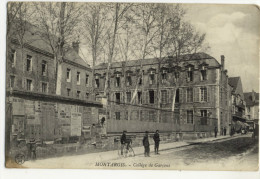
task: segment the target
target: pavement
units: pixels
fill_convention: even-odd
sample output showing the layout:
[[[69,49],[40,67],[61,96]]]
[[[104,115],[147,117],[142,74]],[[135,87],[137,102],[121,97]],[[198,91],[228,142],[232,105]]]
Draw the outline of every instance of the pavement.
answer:
[[[117,149],[112,151],[108,151],[95,153],[84,154],[80,155],[66,156],[52,158],[35,160],[36,161],[26,161],[23,165],[22,163],[22,167],[27,168],[69,168],[73,169],[78,168],[76,169],[83,168],[96,168],[97,163],[120,159],[119,158]],[[220,140],[236,138],[236,137],[241,136],[241,134],[237,134],[233,136],[218,136],[216,139],[215,137],[205,138],[196,139],[194,140],[180,141],[169,143],[161,143],[160,146],[159,151],[171,150],[172,149],[179,148],[191,145],[203,143],[207,142],[211,142]],[[135,155],[142,155],[144,154],[144,150],[143,146],[139,146],[141,147],[133,147],[133,149],[135,153]],[[154,151],[154,145],[150,145],[150,152],[153,153]]]

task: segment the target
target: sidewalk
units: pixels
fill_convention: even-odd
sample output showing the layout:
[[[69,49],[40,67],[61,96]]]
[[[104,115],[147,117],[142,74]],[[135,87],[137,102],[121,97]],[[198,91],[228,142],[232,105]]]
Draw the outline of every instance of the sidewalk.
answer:
[[[77,169],[84,168],[97,168],[94,166],[98,163],[103,162],[103,163],[107,162],[111,162],[111,160],[114,160],[119,159],[118,152],[117,150],[112,150],[114,151],[109,151],[96,153],[84,154],[80,155],[66,156],[44,159],[33,161],[26,161],[23,165],[23,167],[28,168],[72,168],[70,169],[77,168]],[[232,137],[228,136],[219,136],[216,138],[214,137],[197,139],[195,140],[181,141],[169,143],[164,143],[160,144],[159,152],[160,151],[164,151],[172,149],[179,148],[191,145],[208,142],[217,141],[223,139],[234,138],[237,136],[242,136],[238,134]],[[135,151],[135,155],[143,155],[144,151],[143,145],[139,147],[133,147],[134,151]],[[151,153],[155,152],[154,151],[154,145],[150,145]]]

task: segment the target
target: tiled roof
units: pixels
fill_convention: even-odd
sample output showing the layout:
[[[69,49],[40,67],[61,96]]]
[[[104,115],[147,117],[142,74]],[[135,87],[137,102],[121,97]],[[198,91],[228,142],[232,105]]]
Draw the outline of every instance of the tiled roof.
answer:
[[[259,93],[257,93],[253,91],[254,92],[248,92],[244,93],[244,96],[246,103],[247,106],[252,106],[260,104],[259,103]],[[255,99],[254,101],[252,95],[256,96],[255,97]]]
[[[241,77],[229,77],[228,80],[229,85],[233,87],[235,92],[235,90],[236,90],[238,82],[240,78]]]
[[[219,66],[219,64],[216,59],[209,55],[205,53],[195,53],[197,54],[192,54],[182,55],[179,60],[180,61],[180,65],[185,62],[199,60],[204,60],[210,66]],[[142,62],[143,65],[156,64],[158,63],[158,59],[154,58],[149,58],[142,60]],[[140,64],[141,60],[130,60],[125,63],[126,66],[140,66]],[[112,69],[113,68],[118,68],[122,67],[123,63],[124,62],[115,62],[111,64]],[[94,68],[97,69],[107,68],[107,63],[101,63]],[[164,61],[165,61],[165,64],[168,61],[176,61],[176,58],[172,57],[166,57]]]
[[[39,34],[40,32],[37,27],[29,23],[28,24],[29,28],[28,32],[27,30],[24,36],[24,42],[29,45],[37,48],[43,51],[53,54],[53,52],[50,46],[47,41],[47,39],[46,37],[46,42]],[[73,48],[69,48],[65,53],[65,59],[81,65],[86,67],[90,67],[85,60],[83,60]]]

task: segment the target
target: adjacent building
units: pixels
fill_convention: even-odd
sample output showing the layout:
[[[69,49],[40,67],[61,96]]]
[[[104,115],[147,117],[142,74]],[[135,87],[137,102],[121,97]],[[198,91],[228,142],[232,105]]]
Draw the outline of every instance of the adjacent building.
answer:
[[[258,124],[259,118],[259,93],[257,93],[254,91],[250,92],[248,92],[244,93],[244,97],[246,104],[246,112],[247,122],[250,126],[249,128],[250,130],[254,129],[254,125],[257,124]]]

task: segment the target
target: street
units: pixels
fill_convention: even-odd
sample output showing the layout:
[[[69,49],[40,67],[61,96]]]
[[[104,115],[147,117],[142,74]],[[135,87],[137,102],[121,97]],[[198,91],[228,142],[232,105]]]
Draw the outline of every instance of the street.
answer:
[[[140,153],[134,157],[122,158],[117,155],[117,151],[112,151],[80,155],[68,156],[32,161],[26,161],[23,165],[23,167],[34,168],[78,168],[121,169],[164,169],[187,170],[256,170],[258,166],[258,141],[252,139],[250,134],[246,135],[240,135],[236,137],[231,137],[214,141],[209,141],[181,147],[160,151],[160,155],[155,155],[152,151],[150,157],[144,157],[144,155]]]
[[[256,170],[258,166],[258,141],[253,141],[251,137],[248,135],[232,139],[227,139],[219,141],[209,142],[196,145],[193,145],[181,148],[164,151],[160,151],[160,155],[155,155],[151,152],[151,157],[137,156],[133,158],[120,159],[112,162],[124,162],[128,165],[132,165],[135,169],[148,168],[152,168],[148,166],[153,166],[153,169],[165,169],[190,170],[231,170]]]

